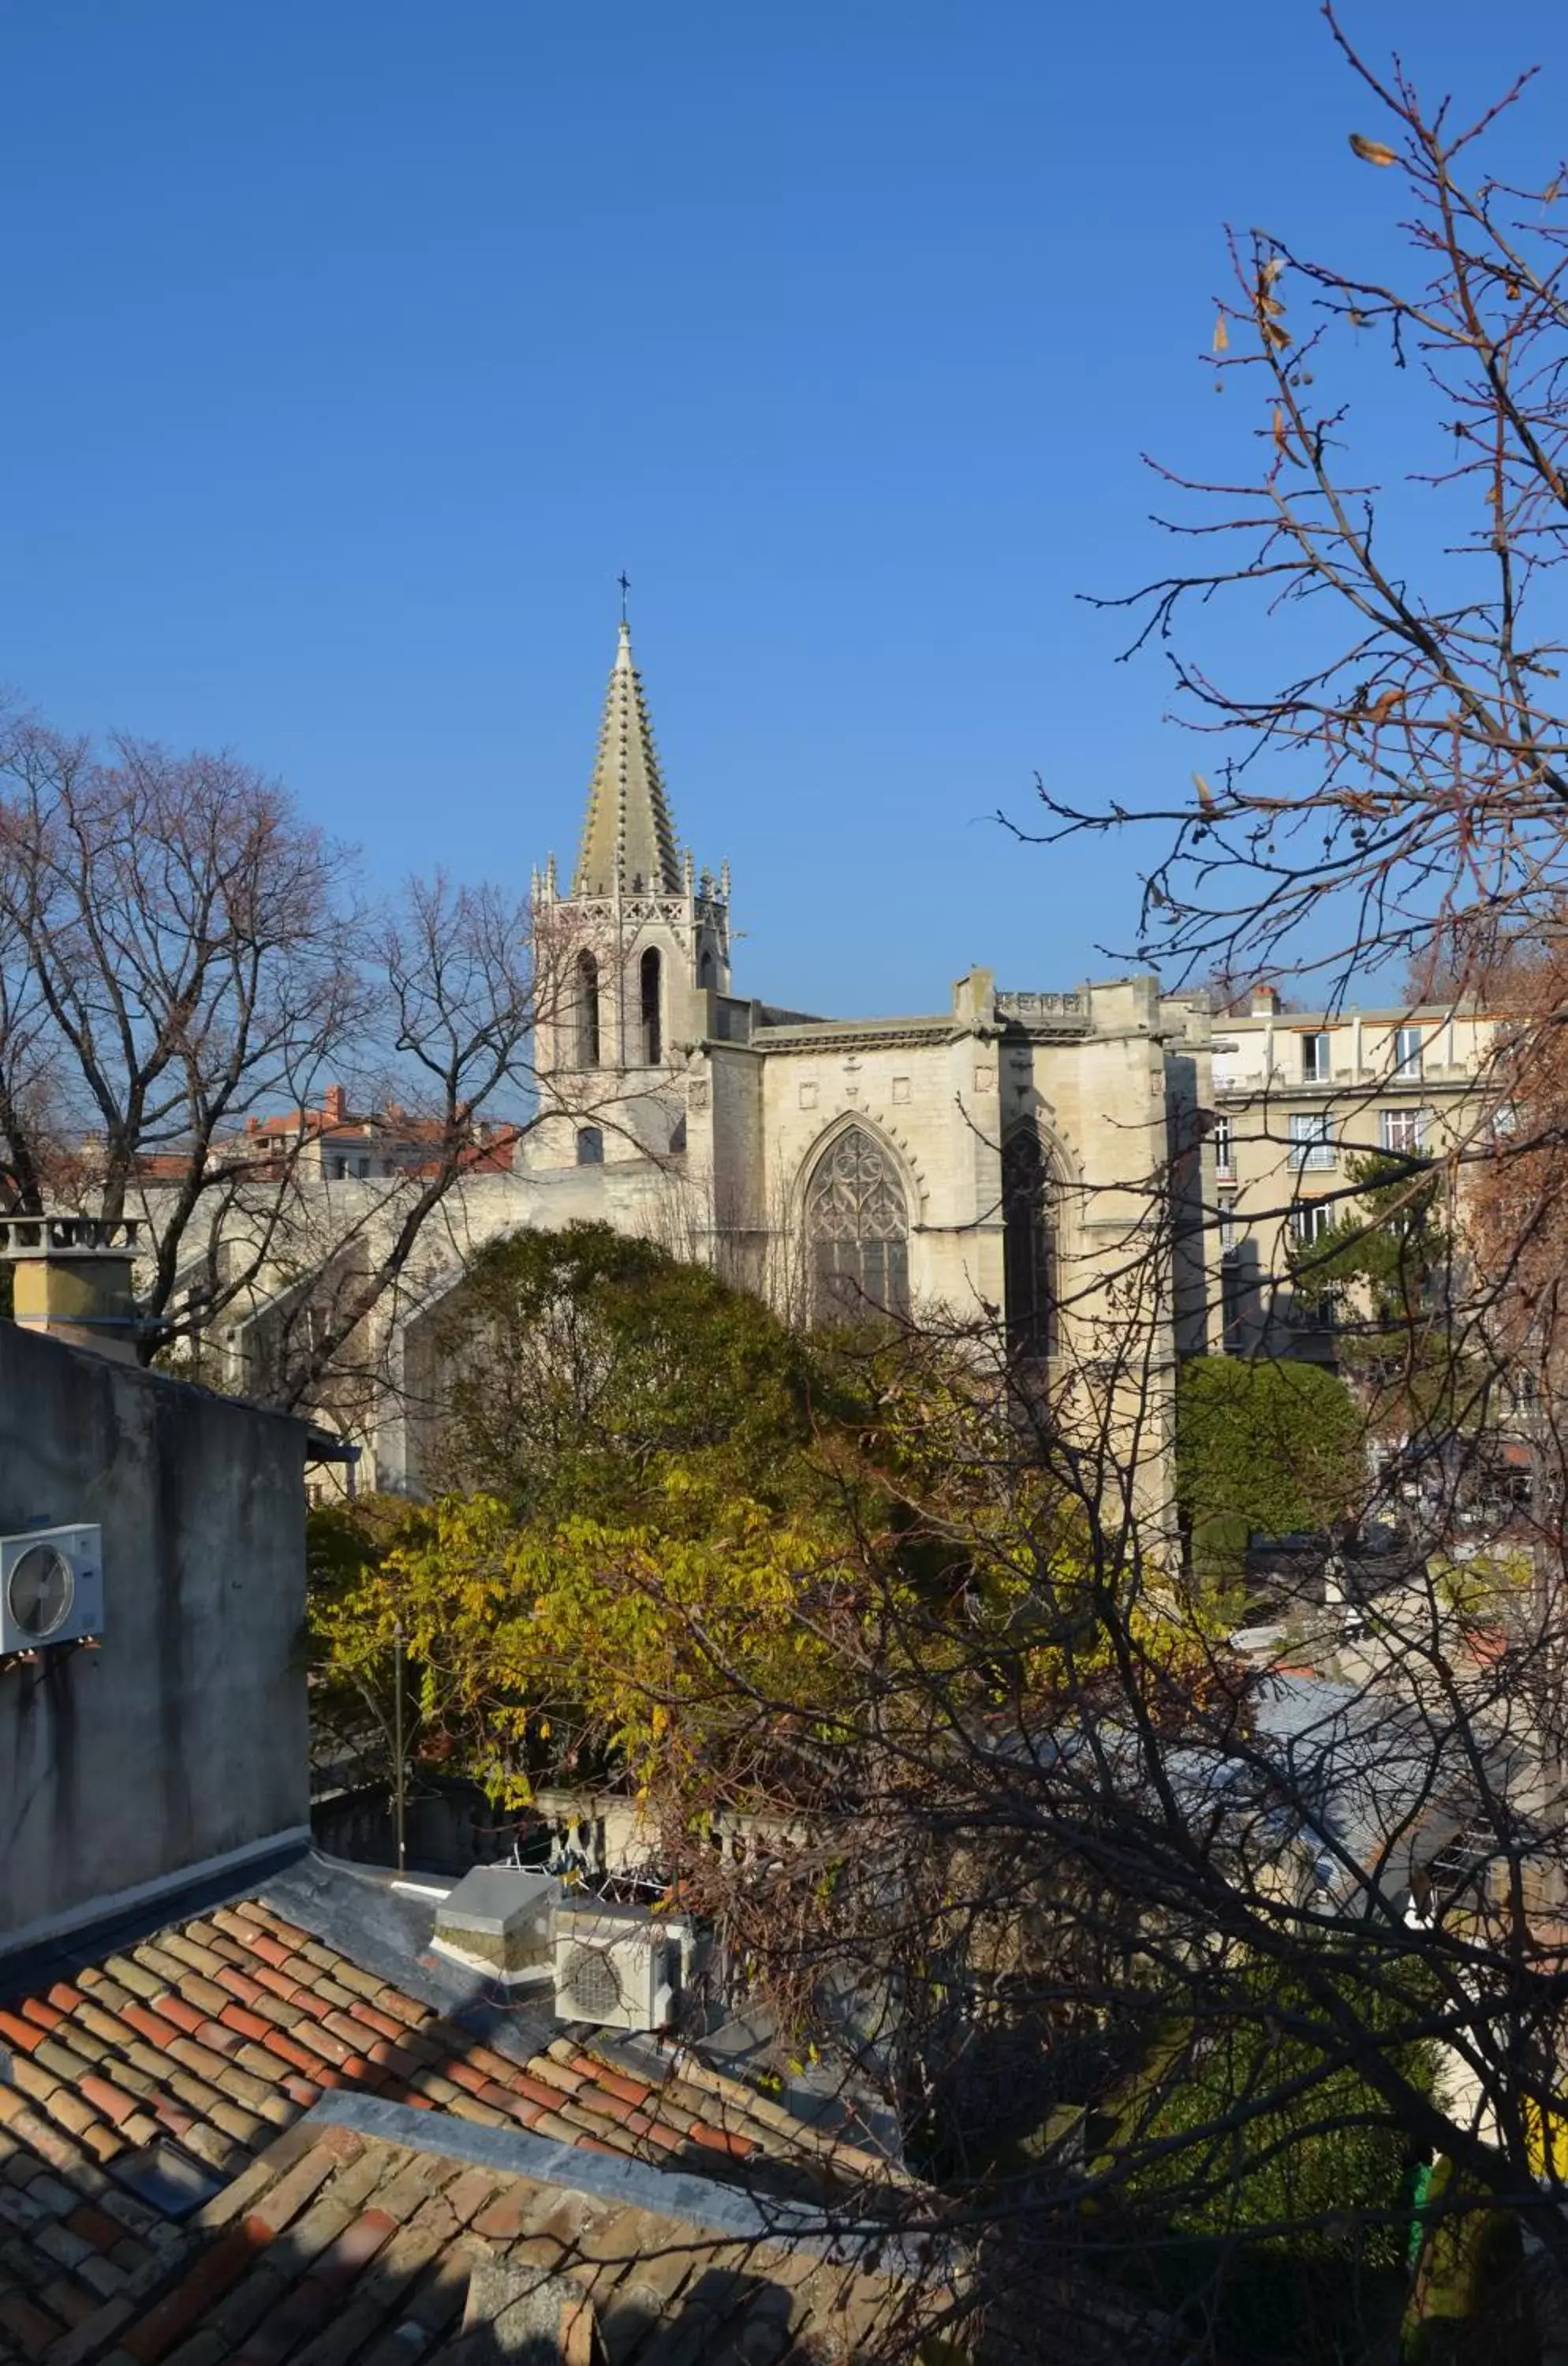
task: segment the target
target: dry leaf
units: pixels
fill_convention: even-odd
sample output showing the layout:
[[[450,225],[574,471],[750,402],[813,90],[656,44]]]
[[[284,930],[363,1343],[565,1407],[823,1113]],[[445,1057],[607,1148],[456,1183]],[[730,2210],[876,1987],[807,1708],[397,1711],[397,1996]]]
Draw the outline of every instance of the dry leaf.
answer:
[[[1265,288],[1270,287],[1281,274],[1284,267],[1284,258],[1280,256],[1272,256],[1260,268],[1260,284]]]
[[[1228,350],[1229,343],[1228,331],[1223,312],[1217,315],[1213,335],[1213,349],[1215,353],[1223,353]]]
[[[1398,162],[1397,152],[1382,142],[1368,139],[1359,133],[1353,132],[1348,136],[1353,152],[1361,160],[1381,167],[1392,166]]]
[[[1283,411],[1277,404],[1272,411],[1272,437],[1277,449],[1283,453],[1286,443],[1286,434]]]
[[[1198,793],[1200,803],[1205,812],[1213,812],[1215,807],[1214,794],[1201,772],[1194,771],[1191,776]]]

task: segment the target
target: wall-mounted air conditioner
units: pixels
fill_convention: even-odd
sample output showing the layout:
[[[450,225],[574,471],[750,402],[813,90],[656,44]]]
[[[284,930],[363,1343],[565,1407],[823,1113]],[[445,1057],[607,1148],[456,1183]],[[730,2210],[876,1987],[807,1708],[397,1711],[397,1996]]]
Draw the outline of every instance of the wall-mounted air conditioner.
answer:
[[[667,2026],[673,2018],[681,1983],[682,1938],[685,1929],[644,1910],[588,1901],[558,1906],[553,1920],[556,2015],[559,2018],[630,2030],[649,2031]]]
[[[96,1525],[71,1525],[0,1538],[0,1655],[29,1652],[99,1635],[104,1626],[101,1528]]]

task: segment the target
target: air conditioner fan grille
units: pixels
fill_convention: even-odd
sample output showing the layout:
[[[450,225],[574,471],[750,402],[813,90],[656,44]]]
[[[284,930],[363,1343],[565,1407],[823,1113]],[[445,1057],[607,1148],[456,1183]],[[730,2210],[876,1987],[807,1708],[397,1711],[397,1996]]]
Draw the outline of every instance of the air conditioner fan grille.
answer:
[[[568,1958],[563,1989],[578,2017],[590,2021],[608,2018],[620,2011],[626,2000],[622,1981],[611,1948],[577,1944]]]

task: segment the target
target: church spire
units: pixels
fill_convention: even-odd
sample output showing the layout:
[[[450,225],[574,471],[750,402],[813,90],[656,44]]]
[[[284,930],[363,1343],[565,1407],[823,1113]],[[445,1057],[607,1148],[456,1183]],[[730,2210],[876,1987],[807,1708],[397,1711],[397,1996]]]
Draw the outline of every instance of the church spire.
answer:
[[[673,828],[641,684],[632,660],[629,626],[623,618],[604,708],[573,892],[578,896],[602,896],[638,891],[680,893],[681,878]]]

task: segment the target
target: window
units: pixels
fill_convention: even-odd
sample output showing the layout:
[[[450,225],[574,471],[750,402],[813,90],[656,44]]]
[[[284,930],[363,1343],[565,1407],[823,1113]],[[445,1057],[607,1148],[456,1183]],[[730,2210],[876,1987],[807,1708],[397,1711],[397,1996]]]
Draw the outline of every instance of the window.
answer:
[[[1323,1288],[1320,1276],[1314,1291],[1314,1276],[1310,1267],[1298,1277],[1298,1291],[1291,1310],[1292,1321],[1304,1329],[1333,1329],[1337,1319],[1334,1290]],[[1290,1229],[1293,1245],[1306,1249],[1325,1239],[1334,1220],[1334,1211],[1326,1200],[1300,1201],[1291,1210]]]
[[[1004,1290],[1009,1346],[1018,1355],[1037,1360],[1053,1353],[1055,1290],[1054,1223],[1049,1161],[1038,1131],[1027,1126],[1010,1134],[1003,1146]]]
[[[640,966],[640,1002],[643,1061],[648,1065],[659,1065],[662,1056],[660,956],[657,949],[649,948],[642,956]]]
[[[598,963],[593,954],[585,950],[579,954],[576,968],[576,1064],[582,1068],[598,1067],[601,1058],[600,981]]]
[[[699,959],[698,976],[699,988],[706,990],[715,985],[716,966],[712,949],[705,948]]]
[[[1234,1256],[1238,1245],[1238,1232],[1235,1214],[1236,1202],[1234,1197],[1226,1196],[1221,1198],[1218,1203],[1218,1219],[1219,1241],[1222,1256]]]
[[[339,1155],[329,1158],[327,1167],[329,1179],[345,1179],[347,1172],[347,1162],[345,1157]]]
[[[1380,1111],[1380,1138],[1382,1149],[1385,1152],[1413,1156],[1422,1154],[1430,1114],[1427,1110],[1412,1108],[1391,1108]]]
[[[813,1285],[814,1312],[817,1321],[855,1319],[879,1310],[902,1317],[908,1313],[908,1218],[904,1191],[890,1159],[872,1134],[853,1125],[837,1136],[815,1166],[806,1194],[805,1232]]]
[[[576,1161],[579,1166],[596,1166],[604,1163],[604,1148],[603,1130],[594,1126],[584,1126],[578,1130],[575,1143]]]
[[[360,1179],[367,1179],[371,1174],[371,1159],[367,1156],[361,1156],[355,1161],[355,1170],[356,1177]]]
[[[1395,1062],[1393,1075],[1397,1077],[1420,1078],[1423,1071],[1424,1031],[1416,1026],[1404,1026],[1396,1031],[1393,1040]]]
[[[1330,1035],[1326,1032],[1314,1032],[1302,1035],[1302,1075],[1304,1082],[1328,1082],[1331,1074],[1330,1054]]]
[[[1309,1245],[1320,1240],[1327,1232],[1332,1221],[1332,1211],[1328,1202],[1322,1200],[1309,1200],[1297,1202],[1290,1211],[1290,1228],[1292,1240],[1299,1245]]]
[[[1289,1121],[1290,1143],[1290,1164],[1292,1169],[1332,1167],[1336,1162],[1336,1152],[1330,1130],[1330,1115],[1325,1111],[1291,1114]]]
[[[1217,1174],[1223,1177],[1233,1177],[1235,1172],[1233,1124],[1229,1114],[1219,1114],[1214,1118],[1212,1137],[1213,1143]]]

